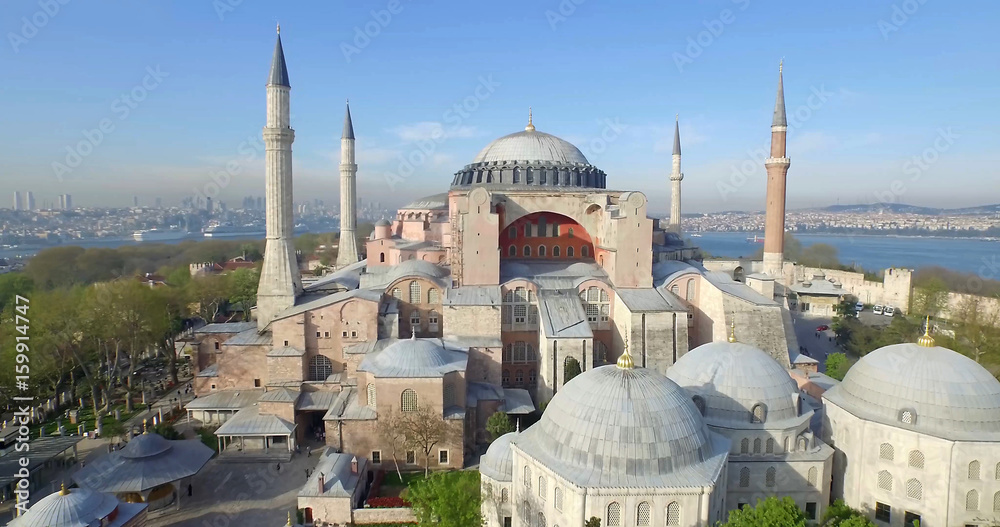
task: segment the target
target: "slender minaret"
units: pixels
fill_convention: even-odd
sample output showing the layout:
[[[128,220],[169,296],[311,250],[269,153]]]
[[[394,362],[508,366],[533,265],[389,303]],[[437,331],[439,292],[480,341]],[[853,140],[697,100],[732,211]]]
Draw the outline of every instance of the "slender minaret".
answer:
[[[340,182],[340,231],[337,262],[337,267],[345,266],[359,261],[360,257],[356,233],[357,220],[356,203],[356,183],[357,165],[355,161],[355,138],[350,110],[348,101],[344,123],[341,144]]]
[[[670,176],[671,188],[671,204],[669,226],[669,230],[678,234],[681,234],[681,182],[683,178],[681,171],[681,152],[679,132],[679,116],[675,116],[675,130],[672,159],[672,171]]]
[[[265,192],[266,208],[266,246],[257,297],[257,312],[258,328],[263,329],[278,313],[294,304],[296,296],[302,291],[301,281],[292,239],[293,233],[292,144],[294,140],[294,131],[290,126],[290,85],[280,37],[280,25],[267,87],[267,116],[263,136],[266,145],[265,162],[266,186]]]
[[[782,73],[783,61],[779,66],[779,79],[771,132],[771,147],[770,156],[765,162],[767,177],[765,228],[765,238],[763,258],[764,273],[778,278],[782,273],[785,221],[786,175],[791,161],[786,155],[786,138],[787,126],[784,101]]]

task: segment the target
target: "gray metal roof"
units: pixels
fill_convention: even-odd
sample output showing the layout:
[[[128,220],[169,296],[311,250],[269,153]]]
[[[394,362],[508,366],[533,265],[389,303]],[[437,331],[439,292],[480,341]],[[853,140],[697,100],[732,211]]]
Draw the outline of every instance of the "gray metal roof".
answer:
[[[268,80],[268,85],[274,85],[290,87],[289,79],[281,42],[280,33],[277,38]]]
[[[718,271],[706,271],[702,273],[709,282],[725,294],[741,299],[756,305],[777,305],[774,301],[758,293],[748,286],[740,282],[736,282],[726,273]]]
[[[775,106],[772,123],[772,126],[787,126],[785,108],[785,104],[783,90],[783,76],[780,66],[779,68],[779,79]]]
[[[298,411],[328,411],[333,405],[340,392],[335,392],[322,390],[313,392],[303,391],[294,408]]]
[[[798,294],[825,296],[842,296],[850,293],[843,289],[839,283],[834,283],[822,276],[815,276],[813,279],[795,283],[790,286],[791,290]]]
[[[468,362],[468,350],[445,343],[440,339],[414,339],[398,340],[380,351],[367,355],[357,370],[371,373],[376,377],[399,378],[439,378],[448,373],[465,370]]]
[[[578,485],[588,487],[654,487],[699,486],[715,484],[728,454],[728,440],[711,433],[687,393],[670,380],[655,371],[641,368],[622,369],[612,365],[588,370],[567,383],[551,400],[540,420],[512,440],[516,447],[560,476]]]
[[[217,323],[208,324],[199,328],[194,331],[195,334],[220,334],[231,333],[236,334],[251,329],[256,329],[257,325],[256,322],[251,321],[249,322],[239,322]]]
[[[259,333],[256,324],[252,328],[241,332],[226,340],[224,344],[228,346],[270,346],[272,339],[272,335],[270,331]]]
[[[447,208],[448,204],[448,193],[446,192],[432,195],[420,198],[400,208],[400,210],[413,209],[423,210],[432,209],[438,209]]]
[[[208,378],[209,377],[218,377],[218,364],[213,364],[203,369],[196,374],[196,377]]]
[[[375,410],[369,406],[360,404],[355,387],[343,389],[323,418],[325,420],[373,420],[377,418],[377,414]]]
[[[276,316],[273,320],[279,320],[300,314],[312,310],[352,299],[360,299],[368,301],[377,302],[381,299],[381,293],[364,289],[354,289],[330,294],[322,294],[303,296],[298,298],[295,305],[283,311]]]
[[[306,350],[288,346],[283,346],[272,349],[266,353],[267,357],[300,357],[306,354]]]
[[[245,389],[241,390],[231,389],[215,391],[203,397],[198,397],[192,400],[185,405],[185,409],[190,410],[237,410],[251,405],[257,401],[261,396],[264,393],[262,389]]]
[[[655,285],[659,287],[674,280],[676,278],[685,274],[701,274],[701,270],[687,262],[678,260],[664,260],[653,264],[652,273]]]
[[[331,273],[320,278],[315,282],[304,288],[306,292],[311,292],[320,291],[339,286],[345,289],[358,289],[360,282],[360,275],[364,271],[366,264],[366,260],[362,260],[339,269],[335,272]]]
[[[699,395],[705,403],[705,417],[709,424],[725,426],[729,428],[778,428],[786,426],[789,420],[800,420],[798,408],[798,386],[785,369],[767,353],[755,347],[739,342],[713,342],[699,346],[680,357],[667,371],[666,376],[688,391],[692,396]],[[751,423],[751,411],[758,403],[766,407],[766,418],[763,426]]]
[[[291,403],[295,403],[298,399],[300,395],[300,391],[287,388],[268,389],[258,400],[258,402],[268,402]]]
[[[499,286],[462,286],[462,287],[446,289],[443,301],[443,305],[467,305],[478,306],[501,305],[501,295]]]
[[[672,155],[681,155],[681,148],[679,130],[679,120],[675,120],[675,130]]]
[[[267,414],[260,414],[258,406],[250,406],[240,410],[218,428],[215,433],[218,436],[286,436],[292,434],[295,428],[295,424],[289,422],[275,415]]]
[[[510,432],[499,437],[490,444],[485,454],[484,453],[480,460],[479,470],[481,474],[496,481],[504,482],[508,482],[512,481],[513,462],[512,455],[511,442],[518,432]]]
[[[355,139],[353,125],[350,110],[349,103],[347,103],[346,108],[344,123],[342,134],[342,139]]]
[[[825,392],[824,399],[861,418],[952,440],[983,441],[1000,441],[1000,382],[983,367],[968,357],[942,347],[923,347],[910,342],[883,347],[867,354],[852,366],[841,383]],[[914,415],[912,424],[904,424],[901,419],[903,410],[910,410]]]
[[[511,259],[501,261],[500,278],[501,283],[516,279],[522,279],[530,281],[536,284],[540,287],[554,289],[564,289],[577,288],[584,280],[595,279],[610,283],[607,273],[596,263],[591,261],[576,261],[570,260],[554,261],[519,260]]]
[[[510,161],[545,161],[563,164],[590,164],[585,156],[577,147],[562,139],[546,133],[533,130],[524,130],[501,137],[493,141],[480,151],[471,163],[480,163]]]
[[[194,475],[205,465],[214,454],[213,450],[197,439],[189,440],[167,440],[157,434],[145,433],[131,439],[122,450],[109,453],[90,463],[72,476],[73,480],[81,486],[102,492],[116,493],[123,492],[142,492],[163,484]]]
[[[352,497],[363,477],[367,473],[368,463],[367,459],[349,454],[335,452],[331,449],[327,449],[321,456],[307,482],[298,493],[298,497]],[[352,471],[351,464],[355,458],[359,464],[356,472]],[[321,492],[319,486],[319,479],[322,474],[324,478],[324,486]]]
[[[451,285],[447,278],[451,272],[447,269],[426,261],[413,259],[405,261],[397,265],[368,268],[365,273],[361,275],[361,288],[383,290],[393,282],[402,278],[413,277],[425,278],[438,284],[443,289]]]
[[[565,338],[593,338],[593,333],[587,320],[585,312],[576,290],[554,290],[542,289],[538,296],[538,304],[539,316],[544,336],[548,337]]]
[[[615,291],[631,312],[653,312],[676,311],[687,311],[686,307],[674,295],[667,291],[662,291],[654,288],[642,289],[616,289]]]
[[[505,389],[499,386],[487,383],[469,381],[466,385],[466,405],[471,408],[476,406],[480,400],[489,401],[498,401],[503,400]]]
[[[10,527],[90,527],[94,525],[102,525],[101,521],[117,510],[115,517],[106,527],[119,527],[131,521],[146,508],[146,504],[120,502],[114,495],[97,492],[86,488],[71,488],[65,490],[65,494],[58,492],[52,493],[38,501],[24,514],[7,524]]]
[[[84,437],[74,435],[72,436],[54,436],[39,438],[29,442],[29,450],[22,455],[28,459],[28,472],[33,472],[56,456],[78,444]],[[21,455],[9,455],[0,456],[0,488],[4,488],[18,479],[14,474],[21,468],[20,461]]]
[[[502,406],[502,411],[509,414],[516,415],[524,415],[535,411],[535,407],[529,392],[525,389],[509,388],[503,389],[504,404]]]

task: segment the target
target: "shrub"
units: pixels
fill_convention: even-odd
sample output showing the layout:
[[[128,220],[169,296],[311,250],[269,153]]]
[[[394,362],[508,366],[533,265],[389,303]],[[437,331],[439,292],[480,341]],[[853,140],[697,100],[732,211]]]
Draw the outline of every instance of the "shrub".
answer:
[[[377,496],[369,498],[366,502],[366,506],[373,508],[397,508],[410,507],[410,503],[400,497],[379,497]]]

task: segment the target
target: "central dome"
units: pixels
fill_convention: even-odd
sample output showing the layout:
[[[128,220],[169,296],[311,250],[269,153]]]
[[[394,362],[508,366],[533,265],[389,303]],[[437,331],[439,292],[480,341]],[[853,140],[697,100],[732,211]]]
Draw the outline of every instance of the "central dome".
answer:
[[[562,164],[589,164],[588,160],[579,149],[572,144],[558,137],[542,132],[531,130],[526,130],[504,136],[493,141],[480,151],[471,163],[482,163],[512,161],[541,161]]]

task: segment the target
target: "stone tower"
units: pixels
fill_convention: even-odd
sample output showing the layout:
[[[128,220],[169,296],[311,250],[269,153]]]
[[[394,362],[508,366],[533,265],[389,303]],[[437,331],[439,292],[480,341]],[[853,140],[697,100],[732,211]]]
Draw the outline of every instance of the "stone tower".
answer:
[[[278,313],[295,304],[296,296],[303,291],[293,243],[293,233],[292,144],[294,140],[294,131],[290,126],[290,85],[280,37],[280,26],[267,85],[267,116],[263,136],[266,147],[265,162],[266,186],[265,192],[266,210],[266,244],[257,297],[257,312],[258,328],[263,329]]]
[[[783,92],[782,63],[779,67],[779,80],[771,130],[771,146],[770,157],[765,160],[767,179],[765,229],[765,239],[763,257],[763,269],[766,274],[777,277],[782,275],[785,221],[786,177],[791,160],[786,156],[786,141],[787,125]]]
[[[350,110],[348,102],[345,116],[341,144],[340,185],[340,234],[336,267],[341,267],[360,261],[360,256],[356,233],[357,222],[356,199],[356,183],[357,165],[355,161],[355,138]]]
[[[675,116],[675,130],[672,159],[672,171],[670,176],[671,190],[671,204],[669,224],[669,230],[681,235],[681,182],[683,178],[681,171],[681,151],[679,133],[679,118]]]

